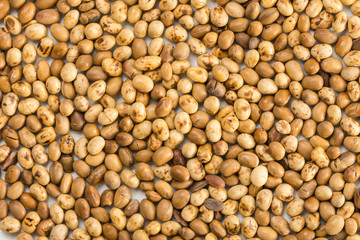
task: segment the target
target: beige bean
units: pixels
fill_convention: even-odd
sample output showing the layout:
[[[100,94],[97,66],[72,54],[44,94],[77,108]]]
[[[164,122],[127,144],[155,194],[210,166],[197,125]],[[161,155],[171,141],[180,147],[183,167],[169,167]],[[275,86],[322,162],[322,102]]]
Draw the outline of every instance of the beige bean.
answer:
[[[47,35],[47,28],[43,25],[39,23],[34,23],[36,24],[32,24],[27,27],[26,26],[25,32],[25,36],[30,40],[35,40],[33,41],[39,40],[43,38]]]
[[[7,215],[0,223],[0,229],[5,232],[11,233],[15,233],[21,230],[21,225],[20,221],[12,217],[8,216]]]

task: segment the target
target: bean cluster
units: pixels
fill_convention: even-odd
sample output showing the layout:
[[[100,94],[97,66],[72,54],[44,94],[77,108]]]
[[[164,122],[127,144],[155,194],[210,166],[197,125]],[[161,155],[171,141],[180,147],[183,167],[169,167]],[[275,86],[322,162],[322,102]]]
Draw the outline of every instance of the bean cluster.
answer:
[[[2,143],[0,147],[0,163],[3,176],[0,180],[0,230],[17,234],[17,240],[103,240],[201,240],[283,239],[288,240],[360,240],[360,189],[355,185],[360,177],[360,83],[360,0],[216,0],[216,6],[210,8],[205,0],[0,0],[0,128]],[[134,199],[134,190],[144,192],[144,200]]]

